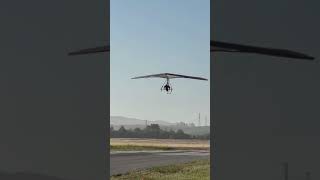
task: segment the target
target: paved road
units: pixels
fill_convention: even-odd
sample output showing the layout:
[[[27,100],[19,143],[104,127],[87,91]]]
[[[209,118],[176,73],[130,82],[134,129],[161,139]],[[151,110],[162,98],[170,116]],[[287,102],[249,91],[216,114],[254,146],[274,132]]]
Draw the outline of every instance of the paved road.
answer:
[[[111,167],[110,171],[111,175],[122,174],[132,170],[144,169],[156,166],[159,166],[185,162],[200,159],[209,159],[210,153],[207,151],[150,151],[144,152],[138,151],[140,152],[112,152],[110,155],[110,163]]]

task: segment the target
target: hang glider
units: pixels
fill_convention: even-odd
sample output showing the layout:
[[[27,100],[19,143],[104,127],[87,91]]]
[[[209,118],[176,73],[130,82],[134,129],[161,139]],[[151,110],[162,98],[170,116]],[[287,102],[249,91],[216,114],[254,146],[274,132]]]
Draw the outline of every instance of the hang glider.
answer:
[[[202,80],[206,81],[209,80],[201,77],[189,76],[176,74],[168,73],[163,73],[159,74],[155,74],[143,76],[138,76],[131,79],[151,78],[162,78],[166,79],[166,81],[163,85],[160,90],[162,91],[165,90],[168,94],[172,92],[172,86],[169,81],[170,79],[179,78],[185,78],[189,79]]]
[[[224,42],[218,41],[210,41],[210,51],[213,52],[217,52],[246,53],[250,53],[266,55],[273,56],[289,58],[301,59],[310,60],[314,60],[314,57],[298,52],[293,51],[284,49],[280,49],[261,47],[253,46],[237,44]]]

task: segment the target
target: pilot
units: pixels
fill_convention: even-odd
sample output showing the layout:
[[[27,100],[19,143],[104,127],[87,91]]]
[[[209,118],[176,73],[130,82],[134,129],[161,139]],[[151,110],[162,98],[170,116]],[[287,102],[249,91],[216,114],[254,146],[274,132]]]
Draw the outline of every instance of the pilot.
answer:
[[[168,92],[170,90],[170,86],[169,85],[165,85],[165,90]]]

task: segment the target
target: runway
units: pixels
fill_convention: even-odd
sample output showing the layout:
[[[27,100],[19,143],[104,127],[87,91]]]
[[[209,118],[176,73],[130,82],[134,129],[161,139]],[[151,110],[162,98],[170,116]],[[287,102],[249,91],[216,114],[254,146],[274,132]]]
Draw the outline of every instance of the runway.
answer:
[[[122,174],[133,170],[144,169],[156,166],[160,166],[178,163],[182,163],[195,160],[202,159],[210,159],[210,151],[143,151],[137,151],[135,152],[111,152],[110,157],[110,175]]]

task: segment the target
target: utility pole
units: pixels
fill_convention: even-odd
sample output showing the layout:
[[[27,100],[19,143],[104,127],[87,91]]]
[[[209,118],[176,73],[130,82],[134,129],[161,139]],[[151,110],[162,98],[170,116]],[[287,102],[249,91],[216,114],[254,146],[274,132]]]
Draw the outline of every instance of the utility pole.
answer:
[[[199,114],[199,118],[198,122],[199,120],[198,124],[199,128],[201,126],[200,119],[200,112]]]

